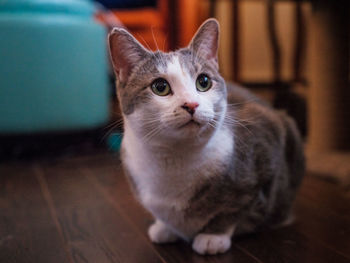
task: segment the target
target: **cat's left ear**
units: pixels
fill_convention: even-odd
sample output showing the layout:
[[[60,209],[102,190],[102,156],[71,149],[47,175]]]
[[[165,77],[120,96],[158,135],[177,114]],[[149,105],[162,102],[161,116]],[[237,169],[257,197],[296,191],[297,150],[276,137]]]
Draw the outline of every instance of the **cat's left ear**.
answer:
[[[189,48],[191,49],[201,57],[208,60],[214,59],[217,63],[218,56],[219,34],[219,22],[215,19],[212,18],[205,21],[200,27],[191,41]]]

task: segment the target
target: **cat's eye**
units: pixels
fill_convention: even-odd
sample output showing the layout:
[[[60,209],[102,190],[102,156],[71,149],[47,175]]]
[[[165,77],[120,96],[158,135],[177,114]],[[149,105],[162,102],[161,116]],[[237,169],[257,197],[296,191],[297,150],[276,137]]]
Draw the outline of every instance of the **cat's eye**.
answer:
[[[166,80],[162,78],[157,78],[159,79],[154,80],[151,85],[151,88],[154,93],[159,96],[166,96],[170,94],[171,93],[171,89],[169,84]]]
[[[205,74],[200,74],[197,79],[196,82],[196,86],[197,90],[203,92],[207,91],[211,88],[212,84],[212,82],[210,78]]]

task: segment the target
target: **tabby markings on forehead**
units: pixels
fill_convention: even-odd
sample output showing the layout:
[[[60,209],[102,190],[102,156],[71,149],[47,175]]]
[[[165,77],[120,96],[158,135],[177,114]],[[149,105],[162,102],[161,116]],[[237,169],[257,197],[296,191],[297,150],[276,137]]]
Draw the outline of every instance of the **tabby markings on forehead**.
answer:
[[[167,61],[166,68],[158,67],[159,72],[160,72],[167,75],[174,76],[182,77],[186,76],[186,74],[182,65],[180,65],[180,63],[178,55],[172,55],[170,60]]]
[[[197,73],[198,73],[201,67],[201,65],[198,60],[197,60],[195,55],[191,51],[186,49],[183,49],[179,51],[179,58],[181,66],[186,68],[190,75],[193,76]]]

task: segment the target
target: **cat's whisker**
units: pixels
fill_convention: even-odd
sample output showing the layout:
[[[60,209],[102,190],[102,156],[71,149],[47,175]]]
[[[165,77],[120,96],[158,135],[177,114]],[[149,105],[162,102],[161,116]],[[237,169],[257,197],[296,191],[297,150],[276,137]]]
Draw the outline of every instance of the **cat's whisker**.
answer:
[[[150,54],[157,60],[155,61],[159,61],[159,59],[153,51],[152,53],[152,50],[148,43],[145,40],[141,35],[137,33],[138,37],[142,40],[150,52]],[[163,66],[165,65],[163,61],[160,61]],[[151,27],[152,33],[153,35],[153,30]]]
[[[242,108],[233,108],[235,107],[229,108],[228,106],[227,111],[228,114],[226,115],[233,116],[238,114],[236,113],[242,114],[251,112],[251,109],[249,108],[244,107]],[[263,114],[261,113],[255,113],[252,117],[251,115],[251,119],[256,120],[254,119],[259,119],[259,117]]]
[[[163,45],[163,51],[165,51],[165,46],[168,36],[168,34],[166,34],[165,38],[164,36]]]
[[[152,133],[154,133],[158,128],[159,127],[152,129],[144,135],[141,139],[143,142],[147,142],[148,141],[148,137],[152,135]]]
[[[142,40],[143,44],[147,46],[145,47],[147,47],[149,51],[153,51],[152,50],[149,45],[142,36],[141,34],[137,33],[136,33],[138,37]]]
[[[256,117],[257,118],[245,119],[240,119],[239,121],[240,123],[251,124],[255,123],[258,118]],[[238,120],[227,116],[225,119],[230,120],[237,122]]]
[[[161,54],[162,51],[160,50],[154,34],[153,26],[152,25],[151,30],[153,40],[158,52],[156,53],[158,54],[157,61],[161,62],[159,63],[162,64],[163,67],[166,68],[167,64],[165,60],[163,58]]]
[[[247,130],[250,135],[253,136],[254,136],[253,132],[245,125],[241,124],[243,123],[237,122],[238,125]]]
[[[103,128],[103,129],[107,129],[111,127],[112,126],[119,125],[123,123],[123,119],[118,119],[120,120],[113,121],[113,122],[109,124],[104,127]]]
[[[229,114],[226,114],[224,118],[228,120],[237,121],[238,121],[235,117],[235,114],[233,113]],[[246,119],[240,118],[239,120],[240,122],[244,122],[249,123],[253,122],[256,118]]]
[[[151,28],[152,37],[155,45],[157,49],[158,52],[159,50],[159,48],[156,40],[155,37],[153,29],[153,25]]]
[[[159,126],[158,126],[152,130],[145,135],[142,139],[142,141],[144,141],[146,143],[150,141],[153,137],[163,130],[163,127]]]
[[[238,125],[244,128],[252,135],[254,134],[249,130],[250,129],[246,126],[248,125],[244,125],[241,120],[238,120],[233,118],[226,115],[225,114],[223,121],[224,124],[233,125]],[[215,121],[217,123],[219,122],[215,120],[212,121]]]
[[[148,127],[149,126],[153,126],[155,124],[159,123],[159,120],[150,120],[148,121],[144,121],[144,125]]]
[[[116,124],[114,125],[104,134],[100,140],[101,143],[108,137],[117,126],[119,126],[119,124]]]
[[[216,127],[215,123],[208,122],[208,125],[215,129],[216,129]]]
[[[148,121],[159,120],[159,116],[158,115],[154,115],[154,116],[145,117],[139,120],[142,121],[146,121],[147,122]]]
[[[103,130],[108,129],[106,133],[109,133],[110,132],[117,127],[121,125],[121,123],[120,122],[117,122],[113,123],[108,127],[102,128],[105,129]]]
[[[253,103],[259,101],[259,99],[257,98],[252,99],[246,100],[242,102],[232,103],[227,103],[227,106],[238,106],[245,105],[251,103]]]
[[[224,120],[225,123],[230,124],[238,125],[244,128],[252,135],[254,134],[247,128],[247,125],[245,125],[240,121],[234,119],[230,119],[226,118]]]

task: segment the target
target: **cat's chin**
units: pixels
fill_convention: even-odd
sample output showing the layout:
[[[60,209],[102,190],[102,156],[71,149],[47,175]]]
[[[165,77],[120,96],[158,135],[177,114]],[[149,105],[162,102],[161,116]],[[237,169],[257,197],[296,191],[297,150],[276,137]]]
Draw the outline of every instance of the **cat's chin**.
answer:
[[[195,120],[191,120],[183,124],[176,129],[176,133],[178,134],[177,139],[189,139],[193,140],[194,139],[198,139],[205,140],[206,137],[210,137],[210,135],[212,131],[211,126],[206,123],[202,123]]]
[[[169,126],[164,129],[155,137],[148,141],[149,144],[157,146],[161,145],[163,146],[168,145],[166,146],[172,145],[178,147],[182,144],[187,145],[185,146],[192,145],[201,145],[207,142],[211,136],[215,129],[212,125],[210,125],[208,121],[191,119],[179,124],[173,126]]]
[[[189,129],[187,128],[195,129],[199,129],[202,125],[198,122],[192,119],[192,120],[189,121],[179,127],[179,129]]]

